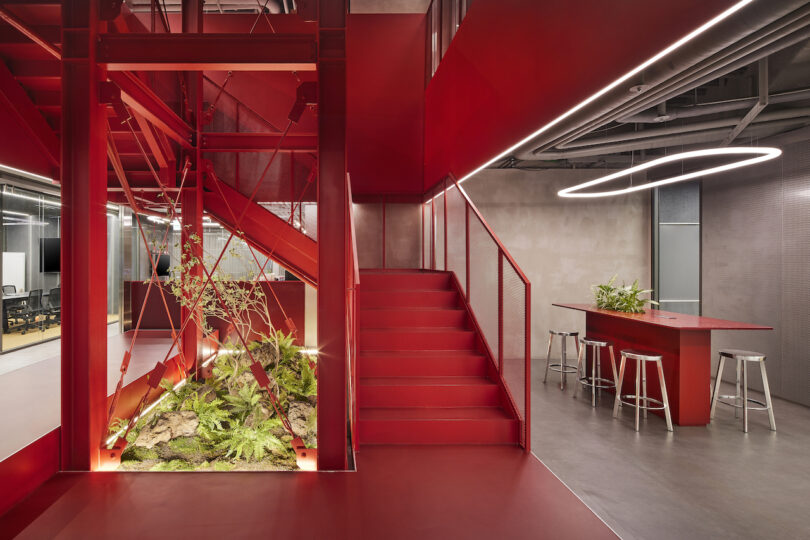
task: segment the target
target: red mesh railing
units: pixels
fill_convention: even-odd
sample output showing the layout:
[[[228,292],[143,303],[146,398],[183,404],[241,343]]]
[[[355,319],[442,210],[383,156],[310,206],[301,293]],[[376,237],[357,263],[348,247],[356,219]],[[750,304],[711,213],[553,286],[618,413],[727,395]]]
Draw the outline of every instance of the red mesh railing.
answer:
[[[423,268],[450,271],[454,273],[465,295],[465,300],[484,339],[486,351],[497,369],[507,394],[510,406],[521,422],[520,443],[528,452],[530,448],[530,283],[464,191],[451,176],[437,187],[431,199],[423,204]]]
[[[356,291],[359,280],[359,268],[357,252],[350,178],[347,172],[346,178],[347,188],[346,213],[348,227],[346,241],[347,265],[347,284],[346,289],[347,299],[346,320],[347,340],[348,378],[350,387],[348,392],[349,398],[349,422],[351,433],[352,448],[356,451],[358,447],[358,441],[356,432],[357,420],[357,405],[356,394],[357,386],[356,363],[357,342],[356,319]]]

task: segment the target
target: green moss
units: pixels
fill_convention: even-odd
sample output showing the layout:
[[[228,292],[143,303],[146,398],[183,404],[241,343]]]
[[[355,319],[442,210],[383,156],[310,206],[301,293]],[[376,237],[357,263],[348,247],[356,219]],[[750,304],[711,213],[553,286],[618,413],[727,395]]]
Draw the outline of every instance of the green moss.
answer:
[[[167,443],[162,443],[156,447],[158,455],[165,460],[174,460],[178,459],[198,464],[203,462],[212,460],[224,453],[222,450],[218,450],[199,437],[181,437],[170,441]]]
[[[218,461],[213,463],[213,469],[216,471],[230,471],[234,469],[235,465],[229,462],[225,461]]]
[[[203,446],[197,437],[179,437],[168,442],[168,445],[171,450],[179,454],[198,454],[204,452]]]
[[[158,452],[154,449],[150,449],[140,446],[128,445],[122,454],[122,461],[143,461],[153,459],[159,459]]]
[[[191,471],[195,469],[194,465],[184,460],[176,459],[165,462],[161,462],[152,467],[149,471]]]

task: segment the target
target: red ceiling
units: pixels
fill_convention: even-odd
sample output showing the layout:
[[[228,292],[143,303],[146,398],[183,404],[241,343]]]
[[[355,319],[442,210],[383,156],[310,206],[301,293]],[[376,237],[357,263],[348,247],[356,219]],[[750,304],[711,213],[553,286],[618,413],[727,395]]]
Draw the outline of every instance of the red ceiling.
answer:
[[[546,0],[542,2],[528,2],[524,0],[475,0],[426,91],[425,142],[425,188],[429,189],[450,171],[460,178],[467,174],[733,5],[737,0],[623,0],[619,3],[600,0]]]

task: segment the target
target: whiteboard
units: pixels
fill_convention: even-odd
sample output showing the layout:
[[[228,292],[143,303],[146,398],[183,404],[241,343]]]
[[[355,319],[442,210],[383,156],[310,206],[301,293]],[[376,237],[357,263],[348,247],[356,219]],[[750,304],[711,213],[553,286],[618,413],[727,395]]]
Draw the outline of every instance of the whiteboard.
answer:
[[[3,252],[2,267],[3,285],[14,285],[18,292],[26,290],[25,277],[26,273],[25,269],[26,265],[26,252]]]

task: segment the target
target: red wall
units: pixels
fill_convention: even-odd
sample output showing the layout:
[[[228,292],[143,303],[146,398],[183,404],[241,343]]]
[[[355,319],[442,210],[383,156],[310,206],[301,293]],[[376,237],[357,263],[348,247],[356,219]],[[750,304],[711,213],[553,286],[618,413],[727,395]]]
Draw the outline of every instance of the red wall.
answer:
[[[292,319],[297,329],[296,344],[303,345],[305,328],[305,283],[298,281],[272,281],[272,293],[270,283],[262,281],[262,288],[268,300],[271,319],[277,329],[288,332],[282,313],[273,297],[273,292],[277,296],[288,317]],[[140,329],[169,329],[170,326],[162,300],[158,291],[154,290],[149,293]],[[126,283],[130,288],[130,297],[133,329],[136,323],[145,295],[148,284],[134,281]],[[177,330],[180,324],[180,306],[170,290],[165,289],[167,304],[172,315],[172,322]],[[236,334],[229,331],[229,323],[216,319],[212,319],[208,322],[214,329],[220,331],[221,341],[225,342],[229,336],[236,343],[239,339]],[[263,330],[258,321],[254,321],[256,330]],[[244,286],[251,286],[246,282]],[[246,335],[246,339],[252,338]]]
[[[547,0],[539,3],[522,0],[475,0],[426,91],[425,142],[425,189],[430,188],[450,171],[460,178],[467,174],[733,5],[737,0],[623,0],[619,3],[600,0]]]
[[[6,459],[0,462],[0,507],[0,516],[59,471],[60,446],[60,429],[56,428]]]
[[[426,18],[419,14],[359,14],[349,16],[347,30],[347,159],[354,194],[422,193],[422,188]]]

